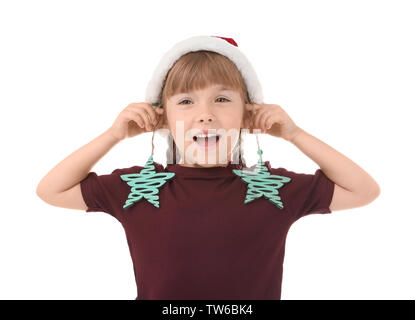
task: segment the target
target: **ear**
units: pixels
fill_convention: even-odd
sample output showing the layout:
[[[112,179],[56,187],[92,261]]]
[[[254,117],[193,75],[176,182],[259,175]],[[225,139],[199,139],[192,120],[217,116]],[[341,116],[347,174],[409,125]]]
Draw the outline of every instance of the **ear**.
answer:
[[[155,109],[156,112],[159,116],[159,122],[157,126],[158,129],[168,129],[167,120],[167,119],[164,108],[163,108],[159,106]]]
[[[163,129],[169,129],[168,126],[167,122],[164,116],[161,116],[160,121],[158,125],[158,128]]]
[[[251,123],[252,113],[244,109],[243,117],[242,122],[241,128],[244,129],[251,129]]]

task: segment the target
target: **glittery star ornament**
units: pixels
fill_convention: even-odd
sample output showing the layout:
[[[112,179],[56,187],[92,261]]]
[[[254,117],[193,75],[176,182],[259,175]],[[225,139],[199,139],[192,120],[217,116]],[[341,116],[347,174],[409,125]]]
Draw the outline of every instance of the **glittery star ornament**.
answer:
[[[263,196],[279,208],[284,209],[281,197],[279,195],[279,189],[291,180],[291,178],[277,175],[273,175],[269,172],[267,167],[262,160],[262,150],[258,149],[258,153],[260,157],[256,166],[254,170],[240,170],[234,169],[233,173],[241,177],[244,182],[248,184],[247,194],[244,202],[245,204]]]
[[[123,207],[125,209],[144,198],[151,203],[156,207],[159,208],[159,203],[158,198],[159,188],[165,184],[167,180],[173,178],[175,175],[175,173],[168,172],[164,172],[156,173],[153,161],[153,156],[151,155],[145,165],[143,169],[138,173],[124,174],[120,176],[122,180],[126,181],[129,186],[131,186],[131,191]]]

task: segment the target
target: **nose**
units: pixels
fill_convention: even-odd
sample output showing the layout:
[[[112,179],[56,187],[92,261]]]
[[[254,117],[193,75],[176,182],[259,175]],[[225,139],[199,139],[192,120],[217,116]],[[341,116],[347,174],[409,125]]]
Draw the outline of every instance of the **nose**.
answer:
[[[197,120],[197,122],[204,123],[210,123],[216,120],[214,116],[212,114],[208,113],[203,113],[205,114],[200,115]]]

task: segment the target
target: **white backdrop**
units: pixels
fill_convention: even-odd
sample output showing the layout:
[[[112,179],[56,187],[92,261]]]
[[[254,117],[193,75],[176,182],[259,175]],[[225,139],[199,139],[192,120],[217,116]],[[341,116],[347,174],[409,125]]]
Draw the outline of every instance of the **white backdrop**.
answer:
[[[265,102],[281,105],[298,126],[325,142],[351,159],[368,172],[381,186],[381,195],[371,205],[350,210],[336,211],[329,215],[317,214],[305,217],[295,223],[288,234],[284,267],[282,299],[414,299],[415,282],[413,184],[414,91],[415,85],[414,4],[410,1],[175,1],[2,1],[0,5],[0,98],[3,181],[1,185],[2,206],[0,228],[0,299],[136,299],[136,287],[132,264],[123,228],[117,220],[105,213],[90,213],[50,206],[36,196],[36,185],[45,174],[68,155],[106,130],[128,103],[143,101],[146,84],[163,53],[178,41],[194,35],[219,35],[233,38],[254,66],[264,90]],[[92,168],[99,174],[109,173],[114,169],[144,164],[151,152],[151,134],[147,133],[119,143]],[[274,167],[282,167],[301,173],[314,173],[318,166],[293,145],[281,139],[259,135],[264,158]],[[251,135],[244,146],[248,162],[252,164],[257,160],[255,138]],[[154,161],[162,161],[166,148],[158,143]]]

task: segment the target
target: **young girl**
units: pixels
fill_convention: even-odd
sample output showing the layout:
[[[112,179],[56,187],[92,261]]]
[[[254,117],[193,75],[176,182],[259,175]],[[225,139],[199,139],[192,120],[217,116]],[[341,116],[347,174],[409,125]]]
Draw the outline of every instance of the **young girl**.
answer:
[[[252,67],[233,39],[213,36],[201,36],[183,40],[164,55],[147,88],[146,102],[129,104],[119,115],[109,129],[62,161],[41,180],[37,189],[38,196],[51,205],[94,212],[99,211],[110,214],[121,223],[125,231],[132,260],[137,288],[137,299],[280,299],[286,236],[292,223],[308,214],[323,213],[367,205],[379,195],[381,189],[372,177],[352,161],[296,125],[280,105],[263,103],[261,88]],[[164,130],[169,133],[170,147],[167,153],[167,166],[154,162],[151,155],[146,165],[116,169],[110,174],[98,175],[90,170],[114,145],[131,136],[155,130]],[[258,131],[291,142],[320,166],[314,174],[297,173],[281,168],[273,168],[268,161],[262,162],[262,150],[258,149],[258,164],[247,169],[241,148],[243,134]]]

